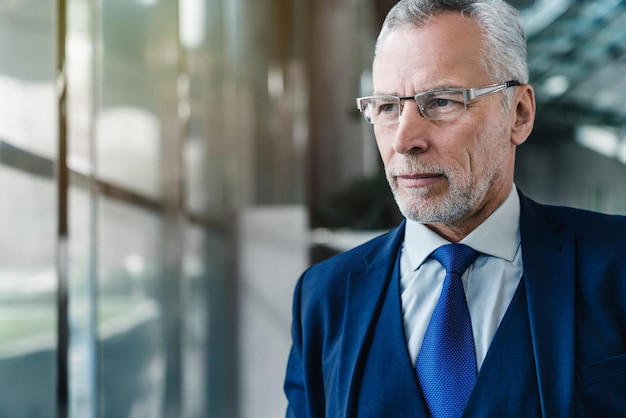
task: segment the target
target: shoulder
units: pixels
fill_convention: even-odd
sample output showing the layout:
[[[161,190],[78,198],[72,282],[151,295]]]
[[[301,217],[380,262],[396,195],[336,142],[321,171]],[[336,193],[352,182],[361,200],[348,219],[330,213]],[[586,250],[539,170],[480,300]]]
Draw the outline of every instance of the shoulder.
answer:
[[[523,195],[520,195],[522,211],[522,227],[544,228],[547,232],[558,233],[572,233],[578,237],[601,237],[605,239],[615,237],[623,237],[626,232],[626,216],[622,215],[602,213],[573,207],[549,205],[538,203]]]
[[[562,221],[558,225],[558,230],[564,232],[571,232],[579,236],[590,237],[602,237],[606,238],[613,237],[623,237],[626,232],[626,216],[617,214],[609,214],[571,207],[543,205],[536,204],[540,206],[546,215],[554,219]]]
[[[300,280],[304,282],[308,285],[315,285],[316,288],[323,288],[327,286],[332,286],[344,281],[353,272],[367,269],[372,263],[390,260],[395,254],[395,247],[394,242],[398,241],[402,237],[397,236],[403,234],[404,227],[403,225],[365,242],[351,249],[331,257],[308,268],[303,274]]]
[[[300,277],[296,289],[296,297],[300,299],[302,308],[324,305],[330,306],[334,305],[339,306],[343,305],[349,280],[355,273],[363,272],[379,265],[392,265],[404,235],[404,223],[398,227],[351,249],[309,267]]]
[[[626,245],[622,245],[626,234],[626,216],[602,213],[570,207],[545,205],[537,203],[527,198],[522,198],[522,204],[521,225],[522,243],[526,242],[527,248],[549,242],[554,238],[563,237],[571,237],[575,246],[575,257],[580,269],[587,271],[593,267],[608,266],[618,268],[623,272],[619,274],[624,277],[626,266]]]

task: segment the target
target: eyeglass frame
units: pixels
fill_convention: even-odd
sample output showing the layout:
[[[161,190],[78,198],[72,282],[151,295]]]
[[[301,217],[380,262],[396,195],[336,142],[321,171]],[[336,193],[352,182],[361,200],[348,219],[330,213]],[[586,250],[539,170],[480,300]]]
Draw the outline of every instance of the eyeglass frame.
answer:
[[[368,103],[366,100],[379,99],[397,99],[399,107],[398,114],[398,120],[394,123],[390,123],[389,126],[400,122],[403,108],[402,101],[411,100],[415,100],[417,106],[421,116],[429,120],[442,120],[429,117],[426,115],[426,111],[419,101],[419,98],[429,95],[447,93],[463,93],[465,112],[467,109],[467,103],[490,94],[504,90],[510,87],[519,86],[523,84],[517,80],[510,80],[505,82],[492,84],[487,86],[472,88],[448,88],[436,89],[423,92],[410,96],[381,95],[365,96],[356,99],[357,109],[361,112],[368,123],[373,124],[372,119],[366,115],[365,110]]]

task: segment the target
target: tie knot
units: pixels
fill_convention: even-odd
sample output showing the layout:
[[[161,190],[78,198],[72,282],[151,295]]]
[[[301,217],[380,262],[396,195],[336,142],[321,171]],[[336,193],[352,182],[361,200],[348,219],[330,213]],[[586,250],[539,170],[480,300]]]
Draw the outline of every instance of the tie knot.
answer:
[[[440,247],[432,253],[432,257],[438,261],[445,269],[448,274],[455,273],[461,276],[465,271],[473,262],[479,254],[477,251],[468,246],[463,244],[454,243],[445,245]]]

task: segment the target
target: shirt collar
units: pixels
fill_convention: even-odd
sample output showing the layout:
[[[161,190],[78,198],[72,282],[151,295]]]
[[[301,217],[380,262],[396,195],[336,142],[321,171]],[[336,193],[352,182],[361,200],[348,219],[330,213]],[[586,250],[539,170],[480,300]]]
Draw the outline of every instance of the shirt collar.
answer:
[[[461,242],[484,254],[512,261],[519,247],[521,240],[519,224],[520,212],[520,202],[516,187],[512,187],[511,191],[503,203],[481,224],[465,238]],[[407,219],[405,230],[404,250],[413,271],[417,270],[430,254],[439,247],[449,243],[448,241],[421,223]]]

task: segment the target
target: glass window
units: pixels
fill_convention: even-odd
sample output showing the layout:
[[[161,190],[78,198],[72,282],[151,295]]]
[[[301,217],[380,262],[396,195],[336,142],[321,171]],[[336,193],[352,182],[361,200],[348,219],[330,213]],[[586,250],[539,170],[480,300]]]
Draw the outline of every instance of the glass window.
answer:
[[[163,410],[164,402],[165,375],[167,342],[164,327],[164,299],[171,296],[164,293],[162,287],[164,278],[161,246],[163,241],[161,221],[158,216],[124,203],[104,199],[99,206],[97,255],[98,263],[98,331],[100,358],[103,412],[104,417],[148,416],[159,417]]]
[[[0,416],[13,417],[35,416],[45,418],[55,416],[56,407],[57,345],[57,306],[56,302],[57,280],[55,251],[57,216],[54,164],[57,140],[57,106],[54,92],[55,44],[55,16],[52,2],[38,0],[17,0],[4,3],[0,9],[0,137],[0,217],[3,221],[0,237],[0,385],[3,389],[0,393]]]

